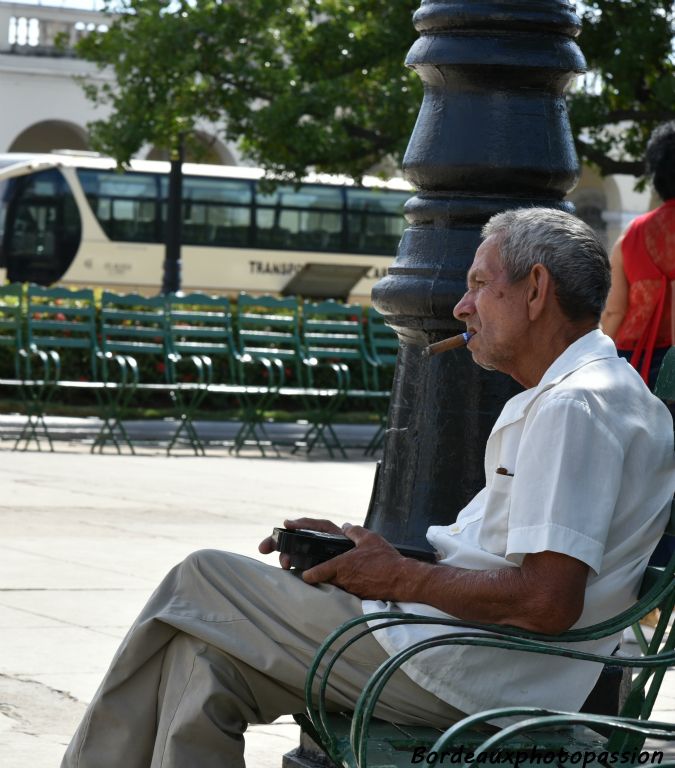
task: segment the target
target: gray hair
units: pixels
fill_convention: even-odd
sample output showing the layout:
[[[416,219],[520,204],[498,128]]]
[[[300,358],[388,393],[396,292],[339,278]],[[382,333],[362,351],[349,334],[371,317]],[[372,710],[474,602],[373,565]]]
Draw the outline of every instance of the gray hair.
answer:
[[[532,207],[506,211],[495,215],[485,224],[481,233],[484,240],[493,235],[500,238],[499,247],[502,263],[510,280],[514,282],[526,277],[537,262],[550,272],[561,309],[569,319],[574,321],[590,317],[598,321],[606,301],[610,285],[610,266],[606,250],[593,229],[575,216],[557,209]]]

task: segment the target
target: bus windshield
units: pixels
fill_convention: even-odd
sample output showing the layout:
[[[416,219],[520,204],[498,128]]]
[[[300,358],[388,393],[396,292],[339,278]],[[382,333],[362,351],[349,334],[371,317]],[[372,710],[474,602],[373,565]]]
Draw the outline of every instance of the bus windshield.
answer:
[[[48,285],[60,279],[74,258],[80,243],[81,233],[80,217],[71,191],[61,173],[56,169],[49,169],[3,182],[6,186],[3,196],[3,254],[10,281],[29,281]]]

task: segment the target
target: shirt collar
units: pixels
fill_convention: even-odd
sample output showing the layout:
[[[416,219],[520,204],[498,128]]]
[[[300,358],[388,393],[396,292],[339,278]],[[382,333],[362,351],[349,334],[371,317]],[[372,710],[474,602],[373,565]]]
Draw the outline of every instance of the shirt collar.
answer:
[[[505,405],[493,428],[493,433],[499,429],[522,418],[533,401],[543,392],[551,388],[575,371],[592,362],[606,358],[617,357],[617,352],[613,340],[598,329],[594,329],[571,344],[551,365],[545,372],[538,384],[511,398]]]

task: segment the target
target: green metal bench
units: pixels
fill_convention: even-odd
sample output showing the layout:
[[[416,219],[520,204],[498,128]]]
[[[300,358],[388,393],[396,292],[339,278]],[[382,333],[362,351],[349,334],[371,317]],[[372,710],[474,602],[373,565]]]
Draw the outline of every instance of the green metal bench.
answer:
[[[346,458],[346,453],[332,426],[336,414],[348,398],[365,400],[371,405],[373,400],[389,400],[389,391],[373,390],[371,375],[373,364],[368,355],[364,329],[363,311],[361,305],[344,305],[331,300],[317,303],[305,302],[300,306],[296,297],[253,296],[241,294],[237,303],[236,322],[241,377],[239,384],[246,389],[243,422],[231,450],[238,453],[247,445],[253,445],[265,456],[265,449],[279,450],[264,426],[270,410],[282,398],[298,401],[307,416],[308,425],[302,437],[293,443],[293,452],[303,450],[308,453],[322,444],[332,458],[336,452]],[[259,387],[260,394],[253,394],[252,387]]]
[[[100,375],[103,383],[109,386],[103,425],[92,446],[92,451],[102,452],[110,441],[120,454],[124,445],[134,454],[135,450],[122,421],[123,412],[139,390],[162,397],[167,394],[175,402],[176,385],[172,384],[169,379],[167,358],[169,351],[167,316],[164,297],[148,298],[135,293],[122,295],[104,290],[101,300],[100,321]]]
[[[222,392],[231,396],[247,397],[245,391],[233,392],[227,385],[240,383],[240,374],[233,335],[231,306],[227,298],[195,293],[184,295],[169,294],[166,298],[168,333],[167,374],[168,381],[176,386],[174,394],[179,424],[167,448],[169,454],[184,432],[196,455],[205,455],[205,447],[194,427],[193,419],[195,413],[209,393]]]
[[[320,392],[311,398],[310,425],[302,439],[294,446],[294,451],[303,449],[309,454],[317,444],[323,444],[332,458],[334,449],[346,458],[346,453],[332,425],[339,411],[348,399],[365,401],[369,406],[376,395],[371,383],[371,371],[374,366],[366,347],[363,308],[359,305],[342,304],[332,300],[319,302],[303,302],[301,336],[305,383],[308,389]],[[327,387],[337,392],[329,397],[320,395],[321,387]]]
[[[97,403],[97,411],[103,423],[92,449],[103,446],[107,439],[112,439],[120,452],[120,447],[114,432],[119,429],[130,446],[119,417],[121,404],[129,394],[135,373],[132,369],[135,363],[130,357],[99,349],[97,315],[93,291],[88,289],[72,290],[31,285],[24,287],[17,284],[6,288],[5,293],[18,296],[25,293],[20,319],[17,314],[14,319],[17,355],[16,377],[27,413],[27,419],[15,443],[15,450],[22,444],[25,451],[33,441],[41,451],[41,437],[47,440],[50,450],[54,450],[45,415],[57,392],[93,392]],[[1,311],[7,344],[12,332],[8,306]],[[3,384],[13,383],[4,379]]]
[[[226,357],[228,367],[232,368],[232,335],[230,306],[226,299],[199,294],[147,297],[136,294],[120,295],[104,291],[101,301],[100,344],[102,377],[111,395],[109,400],[110,412],[91,450],[102,450],[110,441],[120,453],[124,444],[132,453],[136,453],[120,416],[139,394],[154,399],[164,398],[178,423],[167,447],[168,455],[184,434],[195,455],[205,455],[205,448],[193,424],[194,413],[214,386],[214,364]],[[113,383],[110,378],[112,361],[116,362],[121,376]]]
[[[257,396],[251,388],[243,403],[244,409],[241,427],[237,434],[231,451],[238,453],[247,445],[253,445],[265,456],[265,450],[270,449],[278,455],[278,450],[265,426],[267,413],[280,396],[303,396],[304,383],[302,369],[302,351],[300,339],[300,312],[297,297],[279,298],[267,295],[255,297],[242,292],[237,301],[236,320],[240,382],[243,386],[260,388]]]
[[[295,299],[241,296],[238,306],[239,348],[234,344],[230,306],[226,298],[193,294],[186,296],[171,296],[167,298],[171,339],[170,370],[177,370],[179,362],[189,356],[198,371],[197,383],[186,381],[186,377],[171,373],[171,379],[176,385],[176,400],[186,403],[183,411],[186,415],[185,429],[204,450],[191,422],[195,409],[208,395],[223,396],[237,400],[242,410],[242,423],[230,450],[238,452],[246,445],[255,445],[264,456],[266,448],[277,449],[265,427],[268,411],[278,398],[300,398],[306,408],[313,398],[337,396],[337,391],[314,388],[301,381],[303,359],[298,336],[298,305]]]
[[[30,397],[25,391],[21,369],[19,351],[23,349],[24,325],[24,286],[19,284],[0,285],[0,387],[18,391],[23,402]]]
[[[573,758],[582,764],[597,763],[601,765],[641,765],[649,762],[672,767],[675,763],[672,759],[663,759],[662,741],[675,741],[675,724],[667,722],[649,721],[632,718],[568,713],[539,710],[522,711],[523,722],[505,727],[496,734],[477,744],[473,751],[473,760],[488,762],[497,755],[505,762],[518,760],[518,765],[530,766],[554,763],[558,765],[569,764]],[[455,741],[464,741],[465,730],[458,728],[452,734],[448,733],[446,738]],[[599,735],[594,739],[588,735],[594,731],[612,732],[611,738],[603,738]],[[647,738],[652,742],[652,751],[643,751]],[[464,721],[467,728],[478,725],[480,721],[471,723]]]
[[[75,290],[28,285],[27,289],[25,311],[25,336],[19,352],[23,382],[22,389],[27,410],[27,420],[15,444],[17,449],[23,441],[24,451],[33,440],[40,450],[40,432],[53,452],[53,444],[45,419],[46,412],[58,389],[92,389],[97,381],[96,313],[93,292],[87,289]]]
[[[478,749],[487,740],[485,725],[501,718],[563,716],[542,709],[522,707],[488,711],[467,717],[447,730],[394,724],[375,719],[372,711],[390,676],[413,655],[431,647],[458,644],[558,655],[640,670],[621,709],[621,717],[640,722],[635,728],[614,727],[615,717],[572,713],[568,724],[576,727],[561,730],[556,719],[550,720],[548,729],[521,739],[516,731],[506,730],[502,749],[514,751],[534,748],[548,753],[562,747],[568,751],[630,751],[641,748],[648,721],[666,669],[675,662],[675,634],[668,625],[675,601],[675,559],[674,555],[666,568],[648,567],[643,580],[640,599],[633,607],[614,618],[593,626],[569,631],[557,636],[542,635],[497,625],[475,625],[449,619],[435,619],[400,613],[385,613],[359,617],[338,628],[320,647],[308,675],[306,687],[307,714],[295,718],[335,764],[350,768],[390,768],[410,765],[415,749],[426,754]],[[389,626],[405,623],[429,624],[465,628],[464,632],[438,636],[420,643],[392,657],[375,671],[355,705],[354,714],[328,714],[325,702],[325,691],[332,667],[342,651],[362,636],[373,631],[365,622],[379,617]],[[661,616],[643,657],[602,656],[560,647],[558,643],[574,643],[610,635],[632,625],[657,606],[661,608]],[[675,536],[675,508],[667,532]],[[592,727],[597,722],[600,732]]]
[[[19,357],[19,350],[23,348],[24,322],[23,291],[23,284],[14,284],[0,286],[0,351],[2,355],[0,359],[0,379],[13,386],[21,380]]]
[[[19,358],[19,350],[23,348],[25,308],[25,290],[22,284],[15,283],[0,286],[0,379],[7,382],[7,386],[13,386],[22,379]]]
[[[135,452],[121,417],[140,395],[168,399],[179,424],[166,449],[170,453],[184,437],[197,455],[204,455],[205,447],[194,427],[194,415],[206,397],[217,396],[236,400],[243,410],[242,423],[231,450],[238,453],[247,445],[254,445],[264,456],[267,449],[278,450],[266,428],[272,407],[283,398],[299,403],[309,421],[302,438],[290,441],[295,452],[323,445],[331,456],[346,454],[331,424],[348,399],[365,401],[384,420],[390,392],[382,377],[391,358],[388,348],[397,343],[395,335],[373,314],[378,331],[366,325],[361,305],[343,305],[333,301],[304,304],[304,320],[297,297],[239,296],[235,323],[228,299],[197,294],[149,298],[136,294],[122,295],[107,291],[102,294],[98,312],[93,292],[13,284],[0,289],[0,386],[12,387],[19,392],[29,417],[15,447],[45,440],[54,450],[44,417],[57,392],[86,391],[94,393],[103,423],[91,449],[101,451],[108,445]],[[75,354],[79,354],[81,366],[70,365]],[[377,356],[371,356],[366,331]]]
[[[230,304],[227,299],[199,294],[148,298],[134,294],[123,296],[110,292],[103,293],[99,342],[99,329],[93,291],[12,284],[0,289],[0,352],[7,363],[0,374],[0,386],[12,386],[19,389],[28,417],[14,446],[27,448],[33,441],[41,451],[41,438],[46,439],[52,451],[53,445],[45,419],[46,412],[57,392],[90,391],[96,396],[98,413],[103,423],[91,449],[102,451],[107,443],[112,443],[119,453],[125,445],[133,454],[134,448],[121,419],[122,411],[139,391],[168,399],[178,424],[166,450],[169,454],[184,434],[195,454],[204,454],[204,447],[193,426],[192,416],[212,386],[243,397],[242,388],[235,385],[238,377],[234,358]],[[234,385],[219,383],[232,377]]]
[[[98,313],[92,292],[13,284],[0,290],[0,386],[12,387],[20,393],[29,417],[15,446],[46,440],[53,449],[44,414],[58,391],[94,392],[102,422],[91,451],[102,451],[110,444],[118,451],[136,452],[121,417],[139,397],[167,400],[178,422],[167,448],[168,453],[185,437],[195,454],[204,455],[205,447],[194,427],[194,415],[207,397],[216,396],[234,399],[243,411],[242,423],[231,450],[238,452],[246,445],[254,445],[264,454],[270,448],[279,453],[265,427],[272,406],[281,398],[295,400],[310,417],[305,441],[293,439],[291,446],[311,449],[322,439],[315,434],[326,428],[349,388],[352,396],[366,397],[366,390],[351,386],[354,367],[363,366],[360,306],[346,310],[332,301],[325,306],[352,318],[342,321],[344,347],[339,350],[328,332],[327,315],[315,316],[309,355],[300,338],[300,309],[297,298],[251,297],[243,293],[237,305],[238,345],[234,341],[232,310],[228,299],[197,294],[149,298],[136,294],[122,295],[107,291],[102,294]],[[340,376],[321,380],[327,370]],[[80,366],[71,365],[75,354],[80,356]],[[346,333],[346,324],[351,324],[356,332]],[[358,371],[359,381],[368,375]],[[341,357],[340,362],[327,359]]]

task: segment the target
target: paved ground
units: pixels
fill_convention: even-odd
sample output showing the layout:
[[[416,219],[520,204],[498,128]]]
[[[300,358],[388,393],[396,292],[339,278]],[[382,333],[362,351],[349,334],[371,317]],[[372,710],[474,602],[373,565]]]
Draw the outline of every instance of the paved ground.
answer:
[[[58,443],[56,453],[11,452],[11,441],[0,441],[0,764],[5,768],[51,768],[57,764],[121,637],[164,572],[191,551],[204,547],[222,547],[257,557],[256,543],[285,516],[321,515],[341,521],[362,519],[369,500],[374,464],[355,451],[349,461],[327,461],[320,458],[231,458],[222,449],[202,459],[190,456],[168,457],[148,448],[139,456],[90,455],[81,443]],[[297,745],[297,728],[288,718],[272,725],[251,728],[247,741],[248,764],[253,768],[281,768],[281,755]],[[675,680],[670,674],[657,704],[656,718],[675,722]],[[0,419],[0,436],[8,434],[7,423]]]
[[[120,639],[162,575],[189,552],[204,547],[220,547],[257,557],[256,543],[284,518],[308,515],[355,520],[363,519],[370,495],[374,463],[355,450],[349,462],[309,458],[231,458],[221,449],[202,459],[189,456],[169,457],[145,447],[138,456],[91,455],[78,443],[57,442],[57,453],[12,452],[10,440],[0,441],[0,764],[5,768],[49,768],[56,766]],[[281,755],[298,745],[297,728],[289,718],[270,726],[253,727],[247,742],[249,765],[259,768],[281,768]],[[5,437],[12,433],[10,422],[0,420]],[[75,433],[86,427],[62,424]]]

